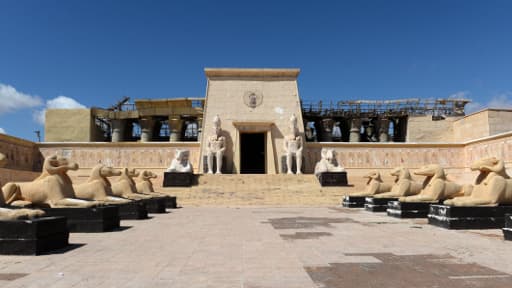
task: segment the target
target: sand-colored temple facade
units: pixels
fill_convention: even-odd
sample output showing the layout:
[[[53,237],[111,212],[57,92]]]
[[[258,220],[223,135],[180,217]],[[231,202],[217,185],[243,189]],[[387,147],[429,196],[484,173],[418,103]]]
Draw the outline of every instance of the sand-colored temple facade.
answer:
[[[10,175],[14,177],[30,178],[32,171],[39,171],[42,157],[57,153],[71,158],[80,164],[80,169],[72,175],[79,180],[85,178],[94,164],[103,163],[115,167],[129,167],[151,170],[160,174],[168,167],[176,149],[186,149],[190,151],[190,158],[196,174],[204,173],[204,165],[207,142],[213,131],[213,117],[219,116],[226,147],[224,173],[244,173],[242,163],[248,159],[263,162],[263,174],[282,174],[284,152],[283,139],[290,131],[289,118],[293,113],[298,119],[299,135],[304,138],[303,173],[313,173],[315,163],[320,159],[320,150],[324,147],[334,148],[338,153],[338,162],[346,168],[352,176],[362,175],[366,169],[388,170],[398,166],[417,168],[429,163],[439,163],[447,169],[452,177],[470,181],[472,177],[468,168],[471,162],[482,157],[494,156],[505,160],[506,167],[512,167],[512,111],[504,109],[487,109],[465,116],[459,113],[452,116],[435,118],[427,115],[411,115],[407,117],[407,136],[405,142],[394,142],[391,136],[387,142],[361,142],[307,141],[305,126],[308,120],[303,117],[305,109],[301,104],[297,80],[300,69],[205,69],[207,84],[205,98],[145,99],[136,100],[129,109],[118,106],[107,109],[48,110],[46,117],[45,142],[36,143],[0,134],[0,147],[10,160],[2,175]],[[250,154],[255,157],[243,158]],[[24,171],[17,174],[12,171]]]

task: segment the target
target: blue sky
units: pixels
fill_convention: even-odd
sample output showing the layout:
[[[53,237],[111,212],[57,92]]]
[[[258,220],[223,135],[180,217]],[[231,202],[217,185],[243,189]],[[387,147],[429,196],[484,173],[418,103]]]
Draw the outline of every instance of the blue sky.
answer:
[[[299,80],[299,93],[304,101],[331,101],[357,99],[439,98],[454,95],[464,96],[473,100],[472,110],[487,106],[512,107],[512,1],[379,1],[125,1],[55,1],[1,0],[0,6],[0,129],[14,136],[35,140],[34,130],[45,130],[37,116],[47,107],[87,106],[108,107],[125,95],[134,98],[204,97],[206,83],[203,67],[296,67],[302,70]]]

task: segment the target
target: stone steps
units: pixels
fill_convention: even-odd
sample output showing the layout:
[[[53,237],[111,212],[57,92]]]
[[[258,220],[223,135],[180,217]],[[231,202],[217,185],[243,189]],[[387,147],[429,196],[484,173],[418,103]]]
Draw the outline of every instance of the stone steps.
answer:
[[[350,187],[321,187],[316,177],[310,174],[296,175],[279,174],[275,175],[253,174],[224,174],[222,175],[200,175],[198,179],[198,185],[182,188],[158,188],[158,190],[178,197],[178,206],[212,206],[227,207],[250,206],[335,206],[340,204],[343,195],[363,188],[365,183],[364,179],[354,179],[353,184],[349,178]]]

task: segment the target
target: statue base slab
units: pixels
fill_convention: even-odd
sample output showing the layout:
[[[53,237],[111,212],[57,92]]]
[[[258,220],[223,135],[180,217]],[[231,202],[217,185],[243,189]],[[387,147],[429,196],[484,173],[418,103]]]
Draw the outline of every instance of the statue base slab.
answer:
[[[505,228],[502,229],[504,235],[504,239],[512,241],[512,214],[506,214],[505,217]]]
[[[345,172],[325,172],[321,173],[318,177],[321,186],[348,186],[347,173],[347,172],[343,171]]]
[[[427,218],[429,210],[431,204],[437,204],[439,203],[415,202],[409,202],[391,201],[388,202],[387,215],[392,217],[401,218]]]
[[[67,218],[67,227],[70,232],[83,232],[87,233],[92,232],[105,232],[114,230],[120,227],[119,209],[115,206],[99,206],[101,207],[83,208],[41,208],[47,216],[62,216]]]
[[[190,172],[164,172],[163,187],[188,187],[192,186],[194,178],[194,174]]]
[[[166,201],[165,197],[153,197],[155,198],[145,199],[142,200],[146,207],[148,213],[155,213],[159,214],[162,213],[166,213]]]
[[[364,206],[365,210],[373,212],[386,212],[387,210],[389,200],[390,201],[396,201],[399,199],[395,198],[382,198],[366,197]]]
[[[347,195],[343,197],[342,204],[343,207],[352,208],[363,208],[365,203],[365,196],[353,196]]]
[[[129,203],[118,205],[119,209],[119,215],[120,219],[125,220],[136,220],[147,219],[148,217],[148,212],[146,208],[146,205],[140,200],[136,200],[138,201],[133,201]]]
[[[175,209],[177,208],[177,197],[175,196],[164,196],[166,200],[166,208]]]
[[[428,220],[429,224],[448,229],[495,229],[504,227],[505,223],[505,213],[512,213],[512,205],[506,205],[490,207],[488,206],[472,206],[462,207],[443,205],[431,205],[428,216]]]
[[[49,251],[66,247],[68,245],[69,233],[67,226],[67,221],[65,217],[43,217],[30,220],[22,220],[0,221],[0,254],[5,255],[38,255]]]

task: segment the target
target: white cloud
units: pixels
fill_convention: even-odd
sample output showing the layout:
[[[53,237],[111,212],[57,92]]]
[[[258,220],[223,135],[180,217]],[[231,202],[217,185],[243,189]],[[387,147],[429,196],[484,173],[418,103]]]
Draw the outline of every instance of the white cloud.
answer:
[[[483,104],[479,102],[472,102],[466,105],[466,114],[470,114],[481,110],[487,108],[495,108],[508,109],[512,109],[512,92],[506,92],[492,97],[488,102]]]
[[[468,99],[466,98],[470,95],[469,91],[459,91],[450,95],[448,98],[455,99]]]
[[[5,130],[2,128],[0,128],[0,134],[6,134]]]
[[[11,112],[19,109],[36,107],[41,105],[42,101],[40,97],[22,93],[18,91],[12,86],[0,83],[0,114]]]
[[[46,101],[46,105],[44,109],[40,110],[34,112],[33,117],[35,121],[42,125],[44,125],[45,121],[45,114],[47,109],[70,109],[85,108],[87,107],[72,98],[64,96],[59,96],[57,97]]]

